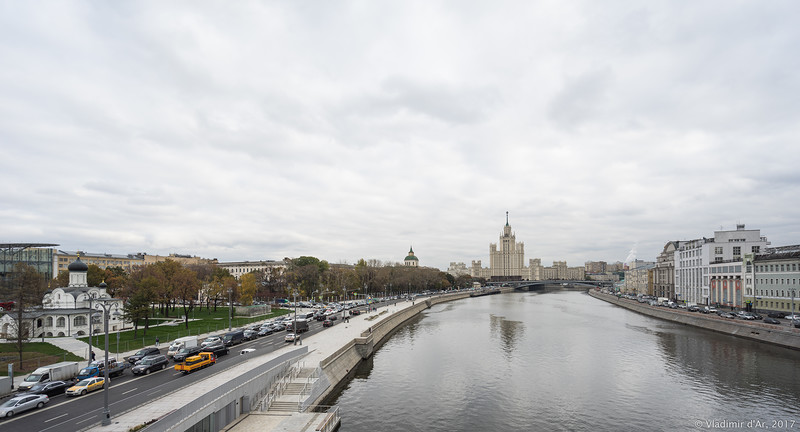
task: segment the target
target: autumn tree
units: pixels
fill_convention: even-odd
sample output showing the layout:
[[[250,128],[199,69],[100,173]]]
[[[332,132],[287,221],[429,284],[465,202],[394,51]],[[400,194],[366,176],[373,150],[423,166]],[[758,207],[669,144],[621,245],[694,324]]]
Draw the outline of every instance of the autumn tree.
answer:
[[[240,294],[239,298],[242,305],[247,306],[252,305],[254,297],[256,293],[257,289],[256,282],[256,278],[255,274],[251,272],[243,275],[240,278]]]

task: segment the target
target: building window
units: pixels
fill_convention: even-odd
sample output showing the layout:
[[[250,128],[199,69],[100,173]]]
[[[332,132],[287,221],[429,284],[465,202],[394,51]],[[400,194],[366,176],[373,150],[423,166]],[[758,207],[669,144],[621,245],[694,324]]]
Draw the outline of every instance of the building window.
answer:
[[[48,327],[52,327],[53,325],[53,317],[47,317],[46,322],[46,326]]]
[[[75,317],[73,321],[73,325],[76,327],[85,326],[87,325],[87,321],[85,316],[81,315]]]
[[[57,320],[57,327],[65,327],[66,325],[66,321],[64,317],[59,317]]]
[[[721,247],[715,247],[715,254],[719,255],[723,254],[723,248]]]

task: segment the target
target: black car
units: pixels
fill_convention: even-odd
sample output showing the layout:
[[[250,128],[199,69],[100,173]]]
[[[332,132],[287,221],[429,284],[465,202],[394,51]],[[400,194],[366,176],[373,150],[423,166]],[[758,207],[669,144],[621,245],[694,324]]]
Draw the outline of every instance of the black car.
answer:
[[[770,312],[768,315],[768,317],[775,318],[783,318],[787,315],[785,313],[781,312]]]
[[[269,335],[273,333],[273,331],[272,327],[263,327],[258,331],[258,335],[260,336],[264,336]]]
[[[148,347],[140,350],[126,359],[131,365],[134,365],[140,360],[147,356],[156,355],[160,355],[161,353],[159,349],[154,347]]]
[[[193,356],[198,354],[204,350],[204,348],[199,346],[193,347],[187,347],[183,348],[177,353],[173,357],[173,361],[176,363],[182,362],[188,357]]]
[[[763,318],[763,322],[769,324],[780,325],[782,324],[781,321],[771,317],[765,317],[767,318]]]
[[[148,374],[153,371],[165,369],[168,365],[168,360],[166,356],[160,354],[158,355],[153,355],[142,358],[139,362],[131,368],[132,373],[136,375],[143,374]]]
[[[795,328],[800,328],[800,320],[792,320],[791,323]]]
[[[329,327],[333,326],[333,322],[330,320],[326,320],[324,321],[323,322],[323,327]]]
[[[73,381],[55,381],[51,382],[40,383],[35,385],[31,387],[28,391],[24,392],[26,394],[40,394],[49,396],[54,396],[64,394],[66,389],[74,385]]]
[[[238,344],[244,342],[244,332],[241,330],[237,330],[228,333],[223,336],[223,341],[226,346],[230,346]]]
[[[202,352],[213,352],[217,358],[223,355],[228,355],[229,351],[228,347],[224,343],[221,342],[217,343],[211,344],[203,348]]]

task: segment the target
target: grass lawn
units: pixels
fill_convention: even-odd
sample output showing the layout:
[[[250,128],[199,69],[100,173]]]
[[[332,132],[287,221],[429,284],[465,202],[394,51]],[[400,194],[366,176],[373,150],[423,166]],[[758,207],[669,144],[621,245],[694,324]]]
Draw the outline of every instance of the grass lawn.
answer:
[[[19,356],[15,343],[4,343],[0,344],[0,376],[8,376],[8,364],[13,363],[15,376],[22,374],[26,374],[41,366],[66,361],[84,361],[82,358],[46,342],[28,342],[24,347],[22,368],[20,367]]]
[[[162,347],[167,345],[177,338],[192,335],[197,335],[207,333],[223,333],[228,331],[228,307],[219,307],[216,312],[206,310],[190,312],[188,330],[182,318],[183,309],[180,307],[170,312],[172,316],[168,318],[157,316],[149,320],[150,327],[145,333],[143,321],[141,321],[138,331],[128,330],[116,333],[109,333],[109,353],[129,352],[147,346],[153,346],[157,336]],[[231,321],[231,327],[235,329],[255,322],[290,313],[289,309],[273,309],[270,314],[250,317],[234,317]],[[95,334],[92,338],[92,345],[101,350],[105,349],[104,334]],[[81,341],[88,342],[89,337],[82,337]]]

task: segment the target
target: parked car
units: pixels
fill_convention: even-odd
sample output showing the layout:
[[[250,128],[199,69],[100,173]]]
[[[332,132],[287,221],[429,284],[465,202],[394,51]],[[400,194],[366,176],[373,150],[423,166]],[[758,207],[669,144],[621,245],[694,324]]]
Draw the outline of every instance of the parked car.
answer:
[[[212,336],[207,338],[201,343],[201,347],[206,347],[204,346],[212,345],[218,343],[222,343],[222,338],[218,336]]]
[[[737,313],[737,317],[741,319],[748,320],[755,320],[755,317],[749,312],[741,311]]]
[[[67,381],[51,381],[53,382],[40,383],[35,385],[28,390],[24,394],[41,394],[49,396],[54,396],[64,394],[67,388],[73,385],[73,382]]]
[[[144,357],[134,365],[131,370],[133,374],[137,375],[142,374],[146,375],[153,371],[165,369],[168,365],[169,362],[166,356],[161,354]]]
[[[768,317],[775,318],[784,318],[786,314],[782,312],[770,312],[769,314],[768,312]]]
[[[724,318],[735,319],[736,317],[737,316],[733,314],[728,312],[722,312],[718,314],[720,315],[719,316]]]
[[[699,312],[700,310],[700,308],[699,307],[695,305],[692,305],[688,307],[687,310],[691,312]]]
[[[258,336],[266,336],[271,334],[275,331],[273,331],[271,326],[266,326],[268,327],[262,327],[258,332]]]
[[[90,392],[103,388],[105,381],[103,377],[95,377],[80,381],[76,384],[66,390],[65,394],[68,396],[77,396],[84,395]]]
[[[223,355],[228,355],[229,351],[228,347],[220,341],[219,343],[208,345],[202,350],[208,352],[213,352],[217,358]]]
[[[767,324],[781,325],[783,323],[777,319],[770,317],[765,317],[767,318],[763,318],[763,322]]]
[[[223,341],[226,346],[230,346],[238,344],[243,342],[244,338],[243,331],[239,330],[234,330],[224,335]]]
[[[195,346],[193,347],[187,347],[183,348],[177,353],[173,356],[173,361],[176,363],[183,362],[186,358],[197,355],[205,349],[199,346]]]
[[[795,328],[800,328],[800,320],[792,320],[791,323]]]
[[[147,356],[156,355],[161,354],[160,349],[153,347],[148,347],[140,350],[126,359],[131,365],[135,365],[138,361]]]
[[[22,412],[35,408],[42,408],[49,400],[48,396],[43,394],[25,394],[13,397],[4,402],[0,407],[0,417],[11,417]]]
[[[256,339],[258,336],[258,332],[250,329],[248,329],[243,332],[243,335],[244,339],[248,341]]]
[[[795,320],[800,320],[800,315],[794,314],[788,314],[783,318],[794,321]]]

